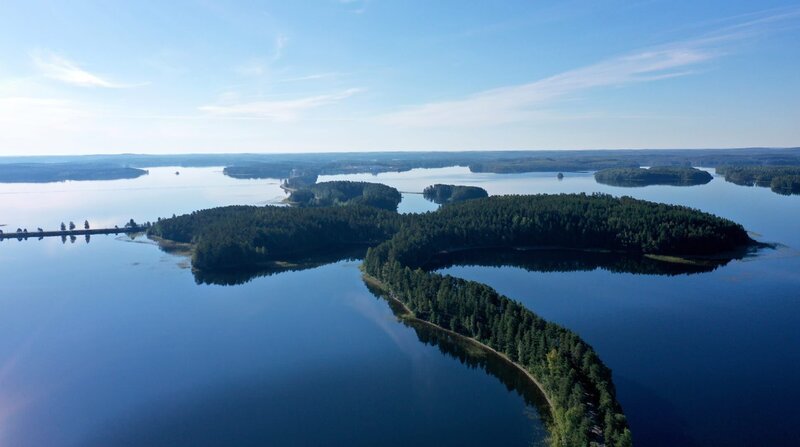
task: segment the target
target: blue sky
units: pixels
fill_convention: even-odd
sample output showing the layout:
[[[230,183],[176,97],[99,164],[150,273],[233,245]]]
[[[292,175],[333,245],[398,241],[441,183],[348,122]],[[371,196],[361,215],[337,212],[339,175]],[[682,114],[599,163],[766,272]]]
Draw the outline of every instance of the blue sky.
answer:
[[[442,1],[338,0],[298,1],[5,1],[0,8],[0,155],[31,154],[237,152],[291,152],[320,151],[735,147],[800,146],[800,1]]]

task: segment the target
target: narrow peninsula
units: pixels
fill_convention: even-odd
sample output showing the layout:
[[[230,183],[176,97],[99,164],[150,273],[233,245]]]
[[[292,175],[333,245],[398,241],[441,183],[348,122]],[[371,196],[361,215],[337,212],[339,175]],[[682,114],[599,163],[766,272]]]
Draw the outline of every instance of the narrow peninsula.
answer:
[[[429,214],[407,215],[363,205],[319,207],[227,207],[206,210],[157,222],[150,230],[151,235],[192,245],[194,269],[215,270],[252,267],[355,246],[369,246],[363,265],[366,280],[399,305],[401,317],[418,320],[499,353],[526,373],[545,395],[550,407],[551,444],[555,446],[631,446],[632,438],[624,412],[617,399],[610,369],[606,367],[592,347],[571,330],[543,319],[518,302],[504,296],[485,284],[431,272],[431,261],[443,253],[474,249],[526,247],[558,247],[578,250],[599,249],[635,257],[647,255],[668,256],[717,256],[755,244],[740,225],[698,210],[609,195],[563,194],[559,195],[497,196],[454,203]]]

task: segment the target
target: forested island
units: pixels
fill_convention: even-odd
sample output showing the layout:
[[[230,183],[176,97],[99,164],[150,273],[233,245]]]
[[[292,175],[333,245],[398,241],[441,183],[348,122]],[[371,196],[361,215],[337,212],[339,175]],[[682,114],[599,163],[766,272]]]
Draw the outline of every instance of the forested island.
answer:
[[[653,185],[689,186],[706,184],[712,180],[713,176],[707,172],[693,167],[669,166],[659,166],[647,168],[611,168],[598,171],[594,174],[595,180],[599,183],[615,186],[630,187],[636,187]]]
[[[423,196],[428,200],[438,204],[452,203],[475,199],[488,197],[487,191],[483,188],[472,186],[453,185],[439,184],[434,184],[423,189]]]
[[[492,197],[451,204],[435,212],[416,215],[404,215],[364,205],[295,208],[238,206],[217,208],[159,221],[150,230],[150,235],[192,245],[192,267],[202,271],[247,270],[359,246],[370,246],[364,261],[365,278],[395,303],[401,317],[429,324],[501,354],[527,374],[540,387],[547,398],[552,415],[552,445],[583,446],[589,445],[628,446],[632,442],[626,419],[616,398],[610,370],[604,366],[593,349],[572,331],[542,319],[520,304],[479,283],[430,272],[429,268],[441,254],[474,249],[556,247],[580,250],[604,250],[635,257],[647,254],[675,256],[717,256],[754,244],[742,227],[728,220],[688,208],[604,195],[566,194]]]
[[[104,163],[13,163],[11,164],[0,164],[0,183],[40,183],[89,180],[111,180],[136,178],[148,174],[146,170],[135,168]]]
[[[355,205],[365,205],[395,211],[401,200],[401,195],[397,189],[382,184],[374,183],[350,181],[330,181],[301,187],[292,191],[287,200],[290,204],[308,207]]]
[[[336,251],[361,246],[374,245],[385,240],[398,230],[401,217],[398,213],[362,205],[319,208],[315,207],[239,206],[230,206],[197,211],[190,214],[160,220],[153,225],[147,234],[173,242],[192,245],[192,267],[202,270],[255,270],[273,268],[281,262],[294,262]]]
[[[724,176],[725,180],[739,185],[750,186],[770,187],[772,191],[783,195],[800,194],[800,166],[723,166],[717,168],[716,172]]]

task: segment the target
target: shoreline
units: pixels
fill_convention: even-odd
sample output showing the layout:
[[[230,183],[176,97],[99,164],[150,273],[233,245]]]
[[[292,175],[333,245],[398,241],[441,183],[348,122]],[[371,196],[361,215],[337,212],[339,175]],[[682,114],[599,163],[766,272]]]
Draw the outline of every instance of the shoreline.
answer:
[[[380,280],[362,271],[362,276],[365,281],[378,288],[386,293],[385,297],[393,303],[397,304],[405,313],[396,316],[401,319],[414,322],[419,323],[452,336],[458,339],[469,343],[495,355],[524,374],[537,388],[548,404],[549,414],[547,417],[549,423],[555,425],[556,421],[554,415],[555,409],[555,405],[539,380],[528,371],[524,366],[509,359],[505,354],[501,353],[484,343],[474,338],[466,336],[417,317],[403,302],[394,296],[393,292]]]

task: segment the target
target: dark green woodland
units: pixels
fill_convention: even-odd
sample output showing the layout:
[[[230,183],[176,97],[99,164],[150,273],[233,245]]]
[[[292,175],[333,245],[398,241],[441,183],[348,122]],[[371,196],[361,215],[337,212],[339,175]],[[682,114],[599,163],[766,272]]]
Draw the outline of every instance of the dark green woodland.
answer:
[[[611,373],[591,347],[572,331],[543,319],[519,303],[480,283],[434,273],[430,269],[443,254],[477,249],[528,248],[542,247],[605,251],[638,258],[646,254],[681,256],[715,256],[754,244],[741,225],[694,209],[606,195],[563,194],[559,195],[497,196],[450,204],[435,212],[408,216],[362,204],[324,207],[252,207],[240,206],[217,208],[159,221],[151,229],[149,234],[174,241],[193,244],[193,267],[202,271],[219,271],[250,268],[358,246],[369,246],[364,262],[364,271],[387,295],[403,304],[416,318],[484,344],[521,366],[537,380],[550,403],[552,444],[562,446],[628,446],[633,443],[623,410],[617,400]]]

